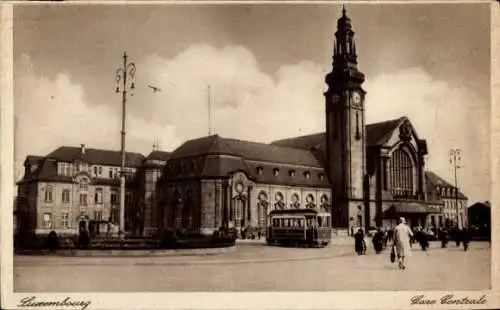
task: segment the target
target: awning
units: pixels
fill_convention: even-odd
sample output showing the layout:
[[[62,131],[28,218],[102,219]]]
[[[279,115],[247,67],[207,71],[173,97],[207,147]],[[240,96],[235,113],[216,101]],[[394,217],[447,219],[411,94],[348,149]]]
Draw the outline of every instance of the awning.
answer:
[[[419,214],[442,213],[442,212],[439,206],[436,206],[419,203],[411,202],[404,202],[398,203],[393,205],[385,211],[385,213],[394,214],[408,213]]]

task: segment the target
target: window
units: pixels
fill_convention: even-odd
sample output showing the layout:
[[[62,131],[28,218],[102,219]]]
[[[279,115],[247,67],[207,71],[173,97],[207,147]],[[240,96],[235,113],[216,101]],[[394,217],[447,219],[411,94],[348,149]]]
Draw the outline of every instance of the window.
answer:
[[[59,162],[58,165],[58,175],[71,176],[70,163],[63,162]]]
[[[70,176],[72,175],[71,170],[71,164],[69,163],[65,163],[65,174],[66,176]]]
[[[289,170],[288,174],[289,174],[290,177],[294,177],[295,175],[295,170]]]
[[[95,210],[94,213],[94,220],[99,221],[103,220],[103,218],[102,214],[103,214],[102,210]]]
[[[85,193],[81,193],[80,196],[80,205],[82,206],[86,206],[88,205],[87,194]]]
[[[392,155],[390,159],[390,166],[391,170],[390,177],[391,191],[394,196],[399,197],[407,197],[413,194],[413,164],[411,159],[409,155],[404,151],[398,148]]]
[[[64,189],[62,192],[62,201],[63,203],[68,204],[70,201],[70,190],[68,189]]]
[[[62,213],[61,222],[63,230],[64,229],[68,229],[69,227],[69,214],[67,212],[63,212],[65,213]]]
[[[277,176],[279,175],[279,169],[278,168],[274,168],[273,171],[274,175]]]
[[[291,205],[289,205],[293,208],[298,208],[296,209],[300,208],[300,199],[299,195],[295,193],[291,197]]]
[[[355,138],[356,140],[360,140],[361,136],[359,128],[359,114],[360,113],[356,112],[356,127]]]
[[[102,175],[102,166],[99,166],[98,169],[98,174],[101,175]]]
[[[127,192],[125,196],[125,201],[126,205],[131,205],[132,203],[132,194],[129,192]]]
[[[306,197],[306,207],[309,208],[315,208],[314,197],[312,194],[308,194]]]
[[[111,167],[109,170],[109,178],[113,178],[113,170]]]
[[[97,188],[95,194],[95,203],[98,204],[102,204],[103,202],[103,192],[102,188]]]
[[[110,198],[111,202],[111,204],[117,204],[118,202],[118,194],[117,190],[114,190],[114,188],[111,192]]]
[[[43,216],[43,228],[46,229],[51,229],[52,227],[51,217],[51,213],[44,213]]]
[[[53,190],[52,185],[51,187],[50,185],[46,187],[45,194],[45,202],[52,202],[53,198],[52,200],[53,194]]]
[[[83,192],[87,192],[88,190],[88,180],[86,179],[82,179],[80,183],[80,191]]]
[[[320,180],[324,180],[324,174],[323,173],[319,173],[318,176]]]
[[[263,173],[263,167],[257,167],[256,170],[258,175],[262,175]]]
[[[307,179],[309,179],[310,175],[310,172],[306,171],[305,173],[304,171],[304,177]]]
[[[98,173],[98,167],[96,166],[92,167],[94,168],[94,175],[97,175]]]

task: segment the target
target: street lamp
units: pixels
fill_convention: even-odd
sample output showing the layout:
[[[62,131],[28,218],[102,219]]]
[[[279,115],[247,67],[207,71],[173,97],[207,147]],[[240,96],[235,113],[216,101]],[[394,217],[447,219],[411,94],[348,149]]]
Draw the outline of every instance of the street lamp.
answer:
[[[127,54],[123,53],[123,66],[116,71],[116,83],[117,81],[116,93],[122,93],[122,107],[121,152],[120,182],[120,208],[119,227],[120,233],[124,233],[125,213],[125,142],[125,137],[126,133],[125,129],[126,117],[126,110],[127,90],[130,89],[131,96],[133,96],[133,91],[136,87],[134,82],[135,78],[136,67],[134,63],[127,63]]]
[[[459,217],[458,198],[458,194],[457,169],[462,168],[462,166],[460,166],[461,156],[462,151],[459,149],[451,149],[449,154],[450,156],[450,162],[453,166],[454,172],[455,192],[455,197],[456,217],[456,222],[458,227],[460,226],[459,223]]]

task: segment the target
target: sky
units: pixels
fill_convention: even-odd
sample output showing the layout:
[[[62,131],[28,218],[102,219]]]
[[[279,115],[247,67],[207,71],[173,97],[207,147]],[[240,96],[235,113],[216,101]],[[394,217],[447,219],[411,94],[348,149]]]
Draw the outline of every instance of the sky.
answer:
[[[45,155],[61,145],[78,146],[83,143],[92,148],[120,149],[121,95],[116,93],[115,71],[122,65],[122,56],[125,51],[137,67],[134,92],[127,102],[127,150],[148,155],[156,139],[162,150],[171,151],[188,139],[206,136],[209,131],[208,102],[210,97],[212,131],[224,137],[263,142],[324,131],[325,126],[324,107],[325,76],[331,69],[334,33],[342,5],[151,5],[17,5],[14,9],[14,57],[15,159],[17,177],[23,176],[22,163],[27,155]],[[427,140],[429,152],[425,166],[453,184],[454,177],[449,158],[449,149],[462,149],[461,167],[458,171],[458,184],[472,202],[490,200],[490,23],[489,4],[350,4],[345,7],[354,27],[359,69],[366,75],[366,120],[370,123],[408,116],[419,137]],[[159,87],[162,91],[154,92],[148,85]]]

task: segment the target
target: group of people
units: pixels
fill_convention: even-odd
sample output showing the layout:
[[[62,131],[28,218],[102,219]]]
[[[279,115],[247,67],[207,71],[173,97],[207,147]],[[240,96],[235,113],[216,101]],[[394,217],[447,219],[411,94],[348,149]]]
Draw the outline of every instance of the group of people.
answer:
[[[398,224],[395,228],[387,230],[383,230],[379,227],[373,235],[372,241],[374,250],[378,254],[382,252],[389,245],[398,261],[398,265],[400,269],[405,269],[407,261],[411,251],[412,245],[417,241],[424,252],[429,248],[429,234],[421,227],[416,227],[412,230],[406,223],[405,218],[401,217]],[[455,227],[453,230],[439,229],[437,233],[438,238],[441,242],[442,249],[446,247],[448,242],[449,237],[456,242],[457,248],[462,243],[465,251],[467,251],[471,235],[467,228],[460,229]],[[365,234],[361,228],[354,234],[355,246],[355,250],[358,255],[365,255],[367,247],[365,240]]]

